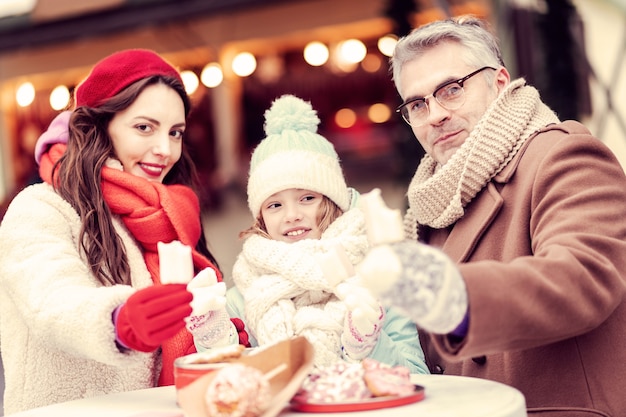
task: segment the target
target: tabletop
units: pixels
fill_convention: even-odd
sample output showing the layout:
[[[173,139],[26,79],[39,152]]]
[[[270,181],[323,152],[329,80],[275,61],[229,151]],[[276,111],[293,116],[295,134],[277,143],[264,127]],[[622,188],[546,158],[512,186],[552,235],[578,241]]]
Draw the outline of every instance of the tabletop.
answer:
[[[323,413],[324,417],[348,417],[365,414],[369,417],[397,417],[411,415],[420,415],[432,417],[457,416],[472,417],[527,417],[525,400],[521,392],[509,386],[488,380],[456,376],[436,375],[411,375],[411,381],[425,388],[425,398],[417,403],[382,409],[359,412]],[[184,417],[184,412],[176,405],[176,392],[174,386],[167,386],[89,398],[72,401],[29,410],[6,417],[158,417]],[[287,407],[279,415],[279,417],[302,417],[306,413],[296,412]]]

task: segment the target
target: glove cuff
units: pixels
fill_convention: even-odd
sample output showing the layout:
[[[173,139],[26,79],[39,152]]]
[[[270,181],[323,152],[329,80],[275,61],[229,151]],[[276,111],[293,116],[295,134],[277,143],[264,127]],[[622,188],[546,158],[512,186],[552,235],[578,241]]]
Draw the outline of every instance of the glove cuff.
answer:
[[[113,311],[112,316],[112,321],[114,325],[115,339],[115,343],[119,350],[124,353],[125,352],[129,350],[130,350],[130,348],[124,344],[121,340],[119,336],[117,325],[118,318],[120,309],[121,309],[122,305],[121,303],[120,305],[116,307]]]
[[[347,336],[345,332],[341,335],[342,351],[342,355],[343,359],[349,362],[356,362],[361,360],[368,356],[371,352],[375,346],[377,342],[377,338],[372,341],[361,341],[353,340],[352,336]]]
[[[347,312],[345,320],[344,331],[341,336],[343,358],[347,360],[360,360],[368,356],[376,345],[382,328],[382,324],[385,316],[384,310],[380,307],[381,313],[377,322],[372,324],[372,331],[368,334],[363,335],[356,327],[353,322],[352,312]]]
[[[115,329],[116,342],[124,348],[131,349],[143,352],[151,352],[157,349],[159,347],[148,345],[142,342],[137,338],[135,333],[128,318],[127,311],[125,308],[126,304],[122,304],[113,311],[112,317]]]
[[[205,314],[197,316],[190,316],[187,320],[187,328],[194,337],[195,343],[205,348],[213,348],[223,346],[230,344],[233,339],[236,344],[238,341],[238,335],[235,339],[237,332],[233,323],[232,323],[226,310],[220,310],[216,311],[210,311]]]

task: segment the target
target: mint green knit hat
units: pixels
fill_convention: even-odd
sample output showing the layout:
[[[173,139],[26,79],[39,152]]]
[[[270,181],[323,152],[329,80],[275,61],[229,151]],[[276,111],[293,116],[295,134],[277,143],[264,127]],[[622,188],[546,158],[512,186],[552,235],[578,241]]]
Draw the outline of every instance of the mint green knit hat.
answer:
[[[255,219],[259,216],[261,205],[267,198],[277,192],[292,188],[305,189],[325,195],[344,211],[350,207],[350,193],[347,187],[338,156],[332,143],[317,133],[320,120],[310,103],[292,95],[284,95],[274,101],[271,107],[265,113],[265,122],[264,129],[267,136],[256,148],[252,155],[247,190],[249,207]]]

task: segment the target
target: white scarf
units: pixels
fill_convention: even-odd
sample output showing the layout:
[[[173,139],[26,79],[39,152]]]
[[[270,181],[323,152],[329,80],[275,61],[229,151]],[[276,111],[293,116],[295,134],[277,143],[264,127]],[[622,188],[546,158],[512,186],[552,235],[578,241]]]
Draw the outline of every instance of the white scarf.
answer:
[[[233,281],[244,297],[246,325],[261,346],[297,335],[304,335],[316,348],[314,362],[316,366],[325,366],[341,359],[341,337],[346,309],[344,303],[339,300],[326,280],[319,266],[315,255],[327,253],[341,243],[353,265],[361,261],[368,249],[364,214],[360,209],[355,208],[346,212],[332,223],[319,239],[308,239],[293,243],[280,242],[254,235],[247,238],[233,268]]]

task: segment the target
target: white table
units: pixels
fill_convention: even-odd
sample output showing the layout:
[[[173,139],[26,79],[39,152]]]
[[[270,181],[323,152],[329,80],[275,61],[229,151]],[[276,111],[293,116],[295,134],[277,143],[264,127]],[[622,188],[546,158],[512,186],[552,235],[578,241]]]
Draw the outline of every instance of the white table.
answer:
[[[329,413],[319,414],[320,417],[349,417],[361,414],[370,417],[424,416],[433,417],[481,417],[485,416],[496,417],[527,417],[524,397],[518,390],[500,383],[480,379],[454,376],[434,375],[412,375],[412,381],[425,387],[425,398],[417,403],[403,406],[353,413]],[[168,386],[77,400],[48,406],[10,415],[10,417],[184,417],[183,411],[176,405],[176,395],[174,386]],[[301,417],[305,414],[285,408],[279,417]]]

